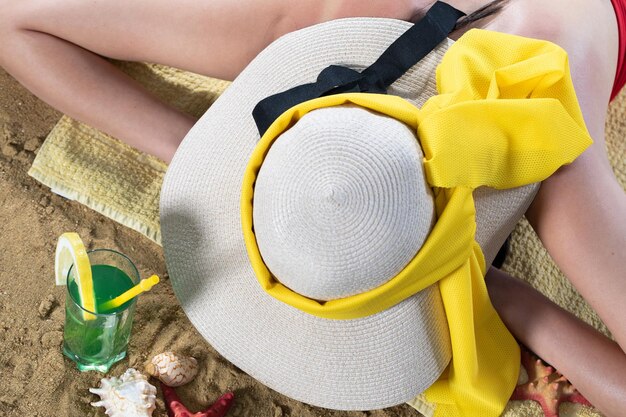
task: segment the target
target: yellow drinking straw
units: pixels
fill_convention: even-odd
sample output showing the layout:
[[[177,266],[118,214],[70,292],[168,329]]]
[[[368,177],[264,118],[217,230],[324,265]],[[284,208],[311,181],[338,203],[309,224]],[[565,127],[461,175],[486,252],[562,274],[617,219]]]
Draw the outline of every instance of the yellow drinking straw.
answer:
[[[130,289],[115,298],[108,301],[99,305],[97,310],[102,311],[112,309],[120,306],[143,292],[147,292],[155,285],[159,282],[159,277],[156,275],[152,275],[151,277],[142,280],[136,285]]]

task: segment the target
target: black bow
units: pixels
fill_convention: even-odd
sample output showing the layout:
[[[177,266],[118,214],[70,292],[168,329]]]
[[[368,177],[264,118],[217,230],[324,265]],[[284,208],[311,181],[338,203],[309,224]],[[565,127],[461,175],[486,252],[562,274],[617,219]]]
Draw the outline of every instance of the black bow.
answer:
[[[339,65],[332,65],[322,70],[315,82],[298,86],[277,94],[265,98],[256,105],[252,113],[261,136],[280,115],[293,106],[311,99],[334,94],[353,92],[376,93],[385,94],[388,87],[414,65],[430,52],[450,34],[459,18],[466,14],[443,2],[438,1],[430,8],[425,17],[411,27],[390,45],[374,63],[361,72]]]

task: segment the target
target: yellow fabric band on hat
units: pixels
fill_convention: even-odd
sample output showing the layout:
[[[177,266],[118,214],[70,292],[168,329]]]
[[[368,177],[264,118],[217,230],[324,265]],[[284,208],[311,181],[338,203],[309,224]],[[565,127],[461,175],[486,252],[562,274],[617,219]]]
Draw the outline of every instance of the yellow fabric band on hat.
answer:
[[[552,43],[481,30],[471,30],[448,50],[437,71],[438,95],[433,97],[420,109],[396,96],[357,93],[323,97],[294,106],[275,121],[262,138],[252,154],[244,176],[241,204],[243,234],[251,263],[260,284],[268,294],[307,313],[328,319],[355,319],[383,311],[438,281],[450,332],[452,360],[442,377],[426,391],[427,400],[437,403],[436,416],[500,416],[516,382],[519,370],[519,353],[517,345],[490,303],[484,280],[486,269],[483,253],[474,238],[476,226],[472,191],[477,187],[512,188],[544,180],[563,165],[570,163],[592,143],[585,126],[572,84],[565,51]],[[262,260],[253,231],[252,204],[256,176],[273,141],[308,112],[321,108],[349,104],[360,106],[394,118],[415,129],[425,155],[424,166],[427,179],[434,192],[437,222],[419,252],[398,275],[379,287],[357,295],[330,301],[314,300],[293,292],[274,278]]]

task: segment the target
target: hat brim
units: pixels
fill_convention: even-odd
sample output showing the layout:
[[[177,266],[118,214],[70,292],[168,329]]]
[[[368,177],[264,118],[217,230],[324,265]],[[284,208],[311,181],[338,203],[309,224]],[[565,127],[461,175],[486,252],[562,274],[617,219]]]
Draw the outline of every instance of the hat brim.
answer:
[[[166,174],[161,194],[161,224],[166,261],[172,284],[182,307],[195,327],[219,353],[262,383],[292,398],[321,407],[345,410],[365,410],[382,408],[408,401],[431,385],[447,366],[450,356],[448,329],[437,285],[432,286],[383,312],[357,320],[329,320],[308,315],[267,295],[260,286],[249,263],[242,233],[239,204],[244,169],[259,138],[251,110],[263,98],[298,85],[314,81],[321,70],[334,63],[360,69],[367,67],[399,36],[411,26],[408,22],[376,18],[337,19],[283,36],[259,54],[194,126],[182,142]],[[487,262],[491,262],[497,250],[529,204],[537,187],[529,186],[503,191],[480,189],[475,192],[477,215],[477,240],[483,249]],[[448,39],[390,87],[389,93],[401,96],[419,106],[436,93],[435,70],[452,41]]]

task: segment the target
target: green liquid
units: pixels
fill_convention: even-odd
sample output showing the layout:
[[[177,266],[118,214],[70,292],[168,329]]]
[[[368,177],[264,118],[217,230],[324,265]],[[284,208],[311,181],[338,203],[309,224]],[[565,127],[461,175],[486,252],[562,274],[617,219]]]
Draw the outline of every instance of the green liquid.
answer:
[[[95,301],[96,307],[105,302],[115,298],[134,286],[132,281],[125,272],[113,266],[107,265],[92,265],[93,289],[95,297]],[[69,284],[69,290],[73,299],[77,301],[81,300],[79,294],[78,285],[72,280]],[[108,314],[123,310],[128,307],[131,301],[130,301],[116,308],[103,310],[96,308],[98,314]]]
[[[77,284],[73,280],[69,280],[68,289],[73,299],[66,300],[66,317],[64,333],[64,353],[78,364],[80,370],[97,370],[106,373],[112,364],[124,358],[130,335],[134,307],[132,300],[116,308],[96,311],[99,315],[90,314],[79,308],[74,301],[80,300]],[[93,283],[96,306],[118,296],[135,285],[129,276],[118,268],[108,265],[92,265],[92,271]]]

